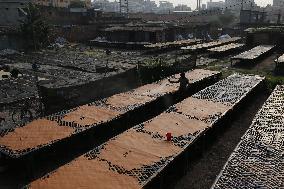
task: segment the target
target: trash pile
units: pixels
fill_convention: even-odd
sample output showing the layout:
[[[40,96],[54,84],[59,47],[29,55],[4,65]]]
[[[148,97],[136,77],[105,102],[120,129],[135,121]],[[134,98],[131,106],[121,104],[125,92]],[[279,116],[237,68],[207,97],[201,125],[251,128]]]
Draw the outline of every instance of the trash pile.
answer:
[[[0,57],[3,56],[12,55],[16,54],[20,54],[20,52],[13,49],[2,49],[4,50],[0,50]]]
[[[59,49],[65,47],[66,44],[68,44],[68,42],[65,38],[61,37],[57,37],[54,42],[55,43],[50,44],[48,47],[48,49]]]

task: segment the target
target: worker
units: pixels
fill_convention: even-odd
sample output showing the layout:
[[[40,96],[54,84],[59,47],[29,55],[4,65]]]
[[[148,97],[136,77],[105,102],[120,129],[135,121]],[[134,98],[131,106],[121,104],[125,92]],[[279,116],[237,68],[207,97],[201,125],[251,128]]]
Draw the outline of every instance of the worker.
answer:
[[[191,59],[193,63],[193,64],[194,69],[197,65],[197,61],[198,57],[196,52],[195,51],[192,55]]]
[[[20,75],[18,74],[22,74],[18,69],[14,68],[11,72],[10,70],[11,77],[16,78]]]
[[[5,114],[1,112],[0,113],[0,127],[3,121],[4,122],[6,119],[5,118]]]
[[[185,92],[189,84],[189,80],[185,77],[185,73],[183,72],[181,73],[180,74],[180,78],[177,80],[171,80],[169,77],[168,81],[171,83],[180,83],[179,90],[179,91],[184,92]]]

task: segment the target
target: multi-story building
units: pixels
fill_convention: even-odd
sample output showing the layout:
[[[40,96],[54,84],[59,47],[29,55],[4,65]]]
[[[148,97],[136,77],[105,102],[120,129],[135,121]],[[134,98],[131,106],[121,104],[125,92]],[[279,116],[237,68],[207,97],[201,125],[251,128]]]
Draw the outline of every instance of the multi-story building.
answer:
[[[161,1],[159,2],[158,13],[167,13],[165,14],[172,12],[174,9],[173,3],[171,3],[167,1]]]
[[[273,0],[273,6],[278,7],[284,7],[284,0]]]
[[[267,15],[267,20],[271,23],[284,23],[284,8],[283,8],[284,6],[274,6],[268,5],[265,9],[265,10],[268,14]]]
[[[114,2],[110,2],[107,0],[95,0],[97,1],[93,1],[93,7],[96,9],[100,9],[105,12],[119,12],[120,10],[120,6],[119,2],[115,0]]]
[[[129,0],[128,3],[128,9],[130,13],[135,13],[139,12],[148,13],[152,13],[157,11],[157,4],[154,2],[156,1],[146,0]],[[99,9],[100,9],[105,12],[120,12],[120,6],[119,1],[109,2],[111,1],[105,0],[94,0],[93,3],[94,8]]]
[[[258,7],[257,6],[254,1],[255,0],[225,0],[225,8],[231,10],[240,11],[241,9],[248,10],[254,7]]]
[[[143,12],[143,4],[144,0],[128,0],[128,6],[129,12],[135,13],[136,12]]]
[[[156,5],[155,1],[147,0],[130,0],[128,1],[129,5],[129,12],[135,13],[140,12],[149,13],[158,11],[157,10],[157,3]]]
[[[221,1],[217,2],[214,2],[211,0],[208,2],[207,3],[207,9],[212,10],[220,9],[224,9],[225,7],[225,2]]]
[[[189,6],[182,4],[177,5],[174,9],[176,11],[191,11],[191,7],[187,7]]]
[[[91,0],[33,0],[34,3],[42,6],[49,6],[63,8],[69,8],[70,6],[70,4],[78,2],[82,2],[84,4],[85,8],[90,8],[92,4],[91,5]]]
[[[156,3],[154,2],[156,1],[146,0],[144,2],[144,8],[143,12],[148,13],[156,12],[158,8]]]

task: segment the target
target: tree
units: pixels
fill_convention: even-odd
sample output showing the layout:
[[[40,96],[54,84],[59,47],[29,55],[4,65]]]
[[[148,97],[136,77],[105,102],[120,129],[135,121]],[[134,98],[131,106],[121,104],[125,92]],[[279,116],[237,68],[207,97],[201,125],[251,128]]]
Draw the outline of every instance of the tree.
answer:
[[[222,27],[222,23],[221,25],[220,20],[215,18],[215,19],[210,20],[209,23],[211,27],[216,28]]]
[[[70,3],[70,8],[85,8],[85,2],[78,0],[72,0]]]
[[[234,19],[235,21],[235,17],[230,11],[226,11],[221,15],[219,16],[220,24],[221,22],[222,26],[226,26],[233,25]]]
[[[49,27],[47,23],[43,18],[38,7],[32,3],[29,3],[26,9],[25,9],[27,13],[26,17],[22,22],[20,26],[20,30],[22,35],[26,42],[27,48],[29,49],[31,48],[35,50],[43,47],[47,45],[48,43],[49,31]]]

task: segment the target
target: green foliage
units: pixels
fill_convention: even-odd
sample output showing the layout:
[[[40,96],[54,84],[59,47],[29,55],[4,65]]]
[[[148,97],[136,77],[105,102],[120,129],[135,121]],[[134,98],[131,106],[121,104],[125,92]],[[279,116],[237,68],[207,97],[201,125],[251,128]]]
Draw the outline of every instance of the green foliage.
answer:
[[[140,78],[143,84],[154,82],[161,79],[172,75],[178,73],[182,72],[187,71],[192,67],[188,63],[186,67],[181,67],[181,65],[179,61],[175,61],[174,59],[170,58],[157,57],[155,58],[150,58],[144,61],[142,65],[138,68]]]
[[[227,26],[232,24],[235,18],[233,14],[228,11],[225,11],[224,14],[220,15],[219,18],[220,22],[223,26]]]
[[[85,7],[85,3],[82,1],[78,0],[74,0],[70,2],[70,8],[84,8]]]
[[[21,33],[26,42],[26,47],[29,49],[33,49],[35,50],[43,47],[47,45],[48,44],[49,28],[48,24],[46,22],[41,15],[40,11],[36,5],[29,3],[26,9],[27,14],[26,19],[22,21],[20,28]]]
[[[157,67],[161,67],[161,65],[162,67],[161,62],[162,64],[161,59],[155,58],[148,58],[150,59],[146,59],[144,63],[145,66],[151,68]]]
[[[283,85],[284,83],[284,77],[278,76],[268,75],[266,76],[267,80],[267,83],[268,89],[272,91],[277,85]]]
[[[219,20],[217,19],[213,19],[215,20],[212,20],[208,23],[213,27],[217,28],[221,27],[221,24]]]

